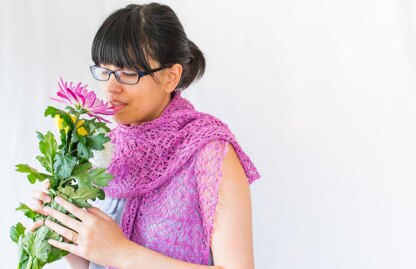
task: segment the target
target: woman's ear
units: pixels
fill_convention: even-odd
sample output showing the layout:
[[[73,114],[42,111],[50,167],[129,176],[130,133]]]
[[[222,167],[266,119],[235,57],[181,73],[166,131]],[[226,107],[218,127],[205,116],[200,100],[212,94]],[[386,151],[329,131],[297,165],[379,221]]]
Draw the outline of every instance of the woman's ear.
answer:
[[[164,70],[165,73],[164,86],[166,92],[173,92],[176,88],[180,81],[183,69],[182,65],[177,63],[172,66],[165,69]]]

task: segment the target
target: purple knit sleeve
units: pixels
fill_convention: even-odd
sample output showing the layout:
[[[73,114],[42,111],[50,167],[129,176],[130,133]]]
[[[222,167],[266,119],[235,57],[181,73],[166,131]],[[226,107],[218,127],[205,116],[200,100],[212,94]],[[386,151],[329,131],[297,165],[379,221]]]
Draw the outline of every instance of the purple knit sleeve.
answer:
[[[207,247],[211,246],[212,235],[215,224],[214,219],[218,198],[218,189],[222,176],[222,170],[221,168],[223,160],[228,150],[228,142],[224,140],[214,140],[203,147],[197,154],[195,166],[195,173],[199,198],[200,207],[204,225],[204,229]]]

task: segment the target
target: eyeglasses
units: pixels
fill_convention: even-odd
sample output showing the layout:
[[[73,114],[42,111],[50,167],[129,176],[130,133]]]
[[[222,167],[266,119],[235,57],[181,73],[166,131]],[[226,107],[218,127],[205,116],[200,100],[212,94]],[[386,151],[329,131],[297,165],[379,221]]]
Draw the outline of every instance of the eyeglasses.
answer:
[[[152,69],[148,71],[121,70],[117,70],[113,71],[99,66],[93,65],[90,68],[91,73],[94,78],[99,81],[108,81],[110,78],[111,74],[115,74],[114,75],[117,81],[123,84],[132,85],[137,84],[139,81],[141,77],[145,76],[150,74],[161,70],[167,68],[166,66],[162,66],[158,68]]]

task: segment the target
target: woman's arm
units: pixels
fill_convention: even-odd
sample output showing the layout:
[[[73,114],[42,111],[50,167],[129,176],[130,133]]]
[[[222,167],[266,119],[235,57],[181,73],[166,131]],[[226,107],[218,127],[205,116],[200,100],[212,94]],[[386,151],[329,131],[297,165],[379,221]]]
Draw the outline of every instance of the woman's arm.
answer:
[[[253,241],[252,234],[252,217],[251,198],[248,180],[243,168],[232,145],[228,143],[228,151],[224,159],[222,166],[222,179],[219,186],[218,195],[218,201],[214,221],[214,226],[211,246],[215,265],[228,269],[254,269]]]

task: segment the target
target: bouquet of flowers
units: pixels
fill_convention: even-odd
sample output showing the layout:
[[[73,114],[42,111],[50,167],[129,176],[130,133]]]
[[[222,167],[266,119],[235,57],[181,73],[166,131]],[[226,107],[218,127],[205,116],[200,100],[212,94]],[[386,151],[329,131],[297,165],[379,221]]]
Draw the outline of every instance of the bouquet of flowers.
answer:
[[[92,207],[88,200],[105,199],[105,194],[101,187],[105,187],[112,178],[111,174],[106,173],[106,168],[95,168],[90,161],[93,157],[95,151],[104,150],[104,144],[109,141],[107,134],[110,129],[106,126],[107,121],[100,115],[112,115],[116,112],[114,107],[97,98],[95,93],[86,89],[87,85],[83,86],[79,83],[75,85],[65,82],[61,78],[58,84],[60,89],[57,93],[57,97],[50,99],[69,105],[63,110],[50,106],[47,107],[44,113],[45,117],[50,116],[57,122],[59,130],[59,144],[50,130],[45,134],[38,132],[40,154],[36,158],[47,172],[41,172],[26,164],[16,164],[16,171],[27,174],[27,178],[31,184],[48,180],[50,184],[49,195],[53,200],[43,205],[54,208],[65,214],[75,217],[54,201],[54,196],[59,196],[82,208]],[[18,269],[35,269],[42,268],[46,264],[58,260],[69,253],[52,246],[48,243],[48,239],[63,241],[63,237],[46,226],[42,226],[33,232],[27,230],[20,222],[10,228],[10,238],[18,245]],[[22,202],[16,210],[23,212],[25,216],[35,221],[50,219],[56,222],[62,224],[52,217],[38,214]]]

